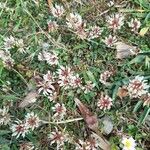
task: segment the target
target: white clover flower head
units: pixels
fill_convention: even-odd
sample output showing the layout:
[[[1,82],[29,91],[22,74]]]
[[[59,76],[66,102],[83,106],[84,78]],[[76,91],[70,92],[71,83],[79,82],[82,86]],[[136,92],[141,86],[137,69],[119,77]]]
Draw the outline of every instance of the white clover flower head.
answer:
[[[97,38],[100,36],[102,31],[100,27],[98,26],[94,26],[90,28],[88,34],[88,39],[92,39]]]
[[[4,50],[0,50],[0,59],[2,60],[4,67],[5,67],[9,69],[11,69],[14,65],[14,61],[11,57],[11,55],[9,51],[8,50],[2,51]]]
[[[77,29],[82,26],[82,17],[77,13],[70,13],[70,15],[66,18],[67,22],[66,22],[69,28]]]
[[[56,29],[57,31],[58,25],[56,22],[57,21],[52,21],[50,20],[47,22],[48,26],[48,31],[50,32],[54,32]]]
[[[32,113],[27,113],[25,117],[25,123],[27,127],[33,131],[33,130],[39,126],[40,121],[38,116],[36,116],[38,115],[33,113],[35,112],[30,112]]]
[[[43,51],[38,54],[38,60],[41,61],[46,61],[49,57],[50,53],[49,55],[49,52],[43,50]]]
[[[35,148],[32,142],[25,142],[23,143],[22,143],[18,146],[20,146],[19,149],[20,150],[33,150]]]
[[[10,57],[6,57],[4,61],[3,59],[3,63],[4,67],[9,68],[7,69],[11,69],[14,65],[14,59],[13,59]]]
[[[0,109],[0,125],[5,125],[9,124],[11,120],[10,115],[8,112],[9,112],[9,108],[4,106],[3,109]]]
[[[150,104],[150,93],[148,93],[144,95],[140,98],[143,100],[143,106],[148,106],[149,108]]]
[[[38,58],[39,61],[47,61],[48,64],[53,65],[58,65],[59,61],[57,60],[59,59],[56,53],[54,52],[41,51],[43,52],[39,53]]]
[[[46,59],[47,63],[51,65],[58,65],[59,61],[58,62],[59,59],[56,53],[53,52],[51,53],[50,54]]]
[[[97,106],[101,109],[105,110],[108,109],[109,110],[111,108],[112,104],[112,99],[107,95],[101,94],[101,96],[99,100],[98,101]]]
[[[106,0],[108,1],[107,4],[110,8],[111,7],[114,5],[114,0]]]
[[[13,48],[14,48],[15,44],[16,46],[16,41],[14,37],[12,36],[4,38],[4,46],[6,50]]]
[[[12,132],[12,136],[16,136],[16,138],[19,138],[21,135],[24,139],[25,136],[29,131],[28,125],[27,127],[26,124],[19,120],[14,122],[16,123],[14,124],[12,124],[10,128],[11,129],[13,133]]]
[[[107,80],[111,77],[113,73],[110,71],[107,70],[105,71],[104,72],[100,74],[100,79],[99,80],[102,84],[107,85],[108,84]]]
[[[141,23],[138,19],[137,21],[137,18],[133,19],[132,17],[131,22],[128,22],[128,24],[131,29],[131,31],[136,32],[137,32],[141,25]]]
[[[37,86],[38,88],[38,92],[41,93],[42,91],[43,95],[47,96],[52,93],[54,93],[52,92],[56,89],[55,88],[52,84],[54,84],[50,81],[48,81],[42,80],[44,81],[39,81]]]
[[[49,95],[48,98],[50,102],[53,101],[54,102],[57,98],[57,92],[54,91],[54,92]]]
[[[54,17],[61,17],[64,13],[65,12],[64,7],[56,4],[51,7],[51,11]]]
[[[59,131],[57,127],[55,127],[55,131],[54,131],[49,134],[49,138],[51,142],[50,145],[54,144],[55,142],[57,145],[57,147],[61,147],[64,143],[65,142],[69,141],[68,140],[68,135],[65,133],[61,131]]]
[[[47,74],[44,74],[43,77],[44,80],[50,82],[54,83],[54,76],[51,71],[47,71]]]
[[[95,84],[90,81],[86,81],[86,85],[83,87],[81,88],[83,89],[85,94],[89,93],[90,92],[94,89],[95,85]]]
[[[83,26],[78,26],[80,27],[76,28],[76,30],[75,34],[81,39],[86,39],[88,34],[87,33],[84,28]]]
[[[124,16],[121,14],[117,14],[119,13],[115,14],[114,14],[108,17],[107,18],[108,27],[111,29],[113,29],[115,31],[119,29],[121,29],[121,28],[124,23]]]
[[[58,82],[59,86],[64,87],[64,89],[68,89],[70,86],[73,75],[73,72],[70,67],[68,67],[60,66],[60,70],[59,68],[57,72],[59,80]]]
[[[123,150],[136,150],[135,146],[136,147],[135,139],[134,141],[133,137],[128,137],[130,138],[123,137],[122,142],[123,146],[124,144]]]
[[[60,70],[59,68],[57,72],[59,76],[59,78],[63,77],[67,77],[65,78],[72,76],[73,74],[73,70],[72,72],[71,68],[66,66],[67,67],[61,66],[60,65]]]
[[[65,89],[69,89],[70,87],[71,80],[72,79],[63,77],[61,78],[60,78],[58,82],[59,86],[64,88]]]
[[[15,41],[17,42],[15,43],[18,48],[18,51],[22,53],[26,53],[25,49],[25,45],[24,44],[23,39],[19,39]]]
[[[87,141],[88,145],[90,148],[90,150],[97,150],[99,147],[99,143],[100,143],[98,139],[92,134],[88,140]]]
[[[109,35],[109,36],[104,39],[106,40],[101,40],[108,46],[106,47],[110,47],[114,46],[114,45],[117,41],[116,36]]]
[[[76,149],[74,150],[91,150],[90,147],[89,142],[85,141],[79,139],[78,142],[77,144],[76,142]]]
[[[64,104],[57,103],[53,106],[55,107],[52,107],[52,109],[54,113],[53,118],[56,120],[62,120],[66,114],[66,108]]]
[[[82,82],[82,81],[80,77],[79,78],[79,74],[74,75],[76,76],[72,76],[70,85],[71,87],[76,88],[80,87],[81,89],[82,84],[81,86]]]
[[[136,76],[132,81],[131,79],[127,88],[129,93],[129,96],[132,98],[136,98],[141,96],[149,92],[148,91],[148,90],[150,86],[148,84],[146,79],[145,81],[143,76]]]
[[[7,8],[6,3],[0,2],[0,8],[2,9],[6,9]]]

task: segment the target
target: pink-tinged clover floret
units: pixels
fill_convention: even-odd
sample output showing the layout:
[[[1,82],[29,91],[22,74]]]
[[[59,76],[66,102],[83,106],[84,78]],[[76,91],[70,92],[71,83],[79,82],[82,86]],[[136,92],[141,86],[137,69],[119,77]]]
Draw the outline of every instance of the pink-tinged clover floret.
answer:
[[[51,11],[54,17],[61,17],[64,13],[65,12],[64,7],[56,4],[51,7]]]
[[[105,46],[110,47],[114,46],[114,45],[117,41],[116,37],[111,35],[110,35],[103,40],[103,42],[107,45]]]
[[[108,109],[109,110],[111,108],[112,104],[112,99],[107,95],[101,94],[101,96],[99,100],[98,101],[97,106],[101,109],[105,110]]]
[[[19,138],[21,135],[24,139],[25,136],[29,131],[28,125],[27,127],[26,124],[19,120],[14,122],[16,123],[14,124],[12,124],[10,128],[11,129],[13,133],[12,132],[12,136],[16,136],[16,138]]]
[[[58,26],[59,25],[55,22],[57,21],[52,21],[50,20],[47,22],[48,26],[48,30],[49,32],[53,32],[57,30]]]
[[[121,14],[120,14],[116,13],[118,14],[114,14],[112,15],[107,17],[107,21],[108,25],[109,28],[114,30],[115,31],[121,29],[122,25],[123,27],[124,21],[124,16]]]
[[[145,81],[143,76],[136,76],[135,78],[129,81],[129,84],[127,88],[129,93],[129,96],[132,98],[136,98],[141,96],[149,92],[148,91],[148,90],[150,86],[148,84],[146,79]]]
[[[92,39],[97,38],[100,36],[102,31],[100,27],[98,26],[94,26],[90,28],[88,32],[88,39]]]
[[[38,115],[33,113],[35,112],[30,112],[32,113],[27,113],[25,117],[25,123],[27,127],[33,131],[33,130],[39,126],[40,121],[38,116],[36,116]]]
[[[77,13],[70,13],[70,15],[66,18],[68,27],[70,28],[77,29],[82,26],[82,17]]]
[[[68,135],[65,133],[59,130],[58,129],[56,126],[55,131],[53,131],[49,134],[50,144],[51,145],[55,143],[57,144],[57,148],[60,148],[64,143],[68,141]]]
[[[52,107],[52,109],[54,113],[53,118],[56,120],[62,120],[66,114],[66,108],[64,104],[62,104],[58,103],[53,106],[55,107]]]
[[[131,29],[131,31],[136,32],[138,32],[139,27],[140,29],[141,23],[141,22],[135,18],[134,20],[133,17],[129,23],[128,21],[128,24]]]

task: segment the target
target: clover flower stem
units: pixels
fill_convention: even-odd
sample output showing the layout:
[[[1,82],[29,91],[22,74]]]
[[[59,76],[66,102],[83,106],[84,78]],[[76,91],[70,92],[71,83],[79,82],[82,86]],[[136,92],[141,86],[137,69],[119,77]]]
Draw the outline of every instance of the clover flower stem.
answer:
[[[56,122],[52,122],[41,120],[42,123],[47,124],[64,124],[72,122],[74,122],[79,121],[84,119],[82,118],[77,118],[73,119],[70,119],[62,121]]]
[[[24,77],[15,69],[13,68],[12,70],[16,73],[17,73],[27,86],[28,87],[29,87],[28,83]]]
[[[9,89],[9,90],[16,95],[18,96],[14,96],[17,98],[21,100],[20,95],[11,89],[10,90],[9,88],[5,83],[4,81],[0,79],[0,82],[5,85],[5,87]]]
[[[32,15],[24,6],[22,0],[21,2],[24,8],[24,11],[28,14],[38,27],[41,31],[49,40],[49,41],[57,47],[62,48],[66,50],[68,49],[61,43],[56,42],[55,39],[54,39],[47,33],[43,31],[43,30],[35,19]]]

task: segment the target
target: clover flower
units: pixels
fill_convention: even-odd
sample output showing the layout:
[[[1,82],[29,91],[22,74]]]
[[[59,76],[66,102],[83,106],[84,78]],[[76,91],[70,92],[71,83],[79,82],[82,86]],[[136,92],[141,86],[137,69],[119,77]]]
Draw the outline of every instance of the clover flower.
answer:
[[[110,47],[114,46],[114,45],[117,41],[116,37],[111,35],[109,35],[109,36],[105,38],[106,39],[102,41],[108,46],[106,47]]]
[[[58,148],[62,146],[64,143],[65,142],[69,141],[68,140],[68,137],[67,139],[68,135],[63,132],[58,130],[58,128],[55,128],[55,131],[54,131],[49,134],[50,144],[51,145],[55,143],[56,143]]]
[[[147,83],[147,81],[146,79],[145,81],[143,76],[136,76],[132,81],[131,79],[127,88],[129,93],[129,96],[132,98],[136,98],[141,96],[147,93],[148,93],[148,88],[150,87]]]
[[[123,150],[136,150],[135,146],[136,147],[135,139],[134,141],[133,137],[128,138],[124,137],[123,136],[122,143],[124,145]]]
[[[74,88],[81,87],[82,85],[81,86],[82,81],[80,77],[79,78],[79,74],[75,74],[77,75],[72,76],[72,80],[71,81],[70,86]]]
[[[110,71],[107,70],[105,71],[104,72],[100,74],[100,79],[99,80],[102,84],[107,85],[108,84],[107,80],[111,77],[113,73]]]
[[[101,31],[100,27],[96,26],[92,26],[94,27],[91,27],[88,33],[88,39],[92,39],[97,38],[101,35],[102,29]]]
[[[39,122],[40,122],[39,118],[36,113],[35,115],[34,112],[30,112],[32,113],[27,113],[27,115],[25,117],[25,123],[27,127],[33,131],[33,130],[39,126]]]
[[[25,45],[24,44],[23,39],[18,39],[18,41],[17,39],[15,44],[18,48],[18,51],[22,53],[26,53],[25,49]]]
[[[38,58],[39,61],[47,61],[48,64],[53,65],[57,65],[59,63],[57,54],[54,52],[41,51],[43,52],[39,53]]]
[[[15,44],[16,46],[16,41],[14,37],[12,36],[4,38],[4,46],[6,50],[13,48],[14,48]]]
[[[131,31],[136,32],[137,32],[141,25],[141,22],[136,19],[137,18],[133,19],[132,17],[131,22],[128,22],[128,24],[131,29]]]
[[[78,142],[77,144],[76,142],[76,149],[74,150],[91,150],[90,147],[89,143],[87,141],[83,141],[79,139]]]
[[[48,57],[49,59],[49,53],[48,52],[43,50],[43,51],[38,54],[38,60],[41,61],[46,61],[47,59]]]
[[[50,32],[54,32],[56,29],[57,31],[58,25],[56,22],[57,21],[52,21],[50,20],[47,22],[48,26],[48,31]]]
[[[145,106],[149,107],[150,105],[150,93],[146,93],[148,94],[143,95],[141,98],[143,102],[143,106]]]
[[[87,81],[85,86],[81,88],[83,89],[85,94],[86,94],[92,91],[95,86],[95,84],[90,81]]]
[[[59,86],[64,87],[66,89],[68,89],[70,86],[73,74],[73,71],[71,71],[71,68],[62,66],[60,66],[60,70],[59,68],[57,72],[59,80],[58,82]]]
[[[121,29],[121,27],[124,23],[124,16],[121,14],[114,14],[112,15],[107,17],[107,21],[108,25],[109,28],[114,30],[115,31],[119,29]]]
[[[66,108],[64,104],[62,104],[58,103],[53,106],[55,107],[52,107],[52,109],[54,113],[53,118],[56,120],[62,120],[66,114]]]
[[[97,105],[100,109],[107,110],[105,109],[110,109],[112,105],[112,99],[107,95],[101,94],[101,96],[99,100],[98,101]]]
[[[14,65],[14,61],[11,57],[11,55],[9,51],[7,50],[4,51],[0,50],[0,59],[2,60],[4,67],[9,68],[7,69],[11,69]]]
[[[69,28],[77,29],[82,26],[82,17],[77,13],[70,13],[70,15],[66,18],[67,22],[66,22]]]
[[[57,92],[54,91],[53,93],[50,93],[48,97],[49,101],[55,101],[57,97]]]
[[[43,76],[43,78],[44,80],[50,82],[54,82],[54,76],[49,70],[46,75],[45,73]]]
[[[48,64],[53,65],[58,65],[59,61],[57,60],[59,59],[56,53],[52,52],[52,54],[51,52],[48,59],[48,56],[46,60]]]
[[[8,114],[9,108],[4,106],[3,109],[0,109],[0,125],[5,125],[9,124],[9,123],[11,120],[9,112]]]
[[[54,17],[61,17],[64,13],[65,12],[64,7],[56,4],[55,5],[51,7],[51,11]]]
[[[87,33],[84,27],[82,26],[78,26],[80,27],[76,28],[75,34],[81,39],[86,39],[88,34]]]
[[[72,72],[70,67],[68,67],[60,66],[60,70],[59,68],[57,72],[59,76],[59,78],[66,77],[66,78],[72,76],[73,74],[73,72]]]
[[[87,141],[87,143],[89,147],[89,150],[97,150],[99,147],[99,141],[92,133],[90,137]]]
[[[12,136],[16,136],[16,138],[19,138],[21,135],[24,139],[25,135],[29,132],[29,129],[26,125],[26,124],[19,120],[14,122],[16,123],[15,124],[11,124],[13,125],[9,128],[11,129],[13,133],[12,132]]]
[[[52,92],[56,89],[55,88],[52,84],[54,84],[52,82],[43,80],[44,81],[39,81],[37,86],[38,88],[38,92],[41,93],[42,91],[43,95],[47,96],[52,93],[54,93]]]
[[[18,146],[20,146],[19,149],[20,150],[33,150],[35,148],[32,142],[25,142],[23,143],[22,143]]]

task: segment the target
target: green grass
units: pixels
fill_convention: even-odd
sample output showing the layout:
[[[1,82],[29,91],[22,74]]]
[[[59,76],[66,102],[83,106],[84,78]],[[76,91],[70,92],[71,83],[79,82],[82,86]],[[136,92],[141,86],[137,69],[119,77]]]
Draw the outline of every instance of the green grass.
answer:
[[[149,126],[147,122],[149,116],[150,106],[143,107],[142,99],[138,98],[132,99],[128,96],[121,100],[117,95],[118,88],[129,83],[129,79],[133,79],[136,75],[144,76],[148,81],[148,85],[150,82],[150,27],[150,6],[147,0],[135,0],[127,2],[127,7],[114,7],[108,8],[106,1],[97,1],[93,4],[89,2],[83,3],[83,5],[73,2],[68,2],[70,7],[68,9],[65,1],[57,1],[58,4],[63,5],[66,11],[64,16],[59,19],[55,18],[51,13],[46,1],[42,0],[36,0],[40,3],[36,4],[33,0],[8,0],[0,3],[6,3],[7,8],[0,8],[0,50],[4,50],[4,38],[12,36],[18,39],[23,39],[26,50],[26,53],[20,53],[17,47],[10,49],[11,56],[14,60],[15,64],[11,69],[6,68],[0,59],[0,109],[4,106],[9,106],[9,113],[11,116],[11,121],[9,125],[0,125],[0,149],[5,150],[19,150],[20,144],[26,142],[31,142],[37,149],[41,150],[56,149],[55,143],[51,147],[48,135],[57,127],[61,130],[65,129],[65,132],[68,133],[73,142],[68,142],[63,145],[64,150],[75,149],[75,143],[79,139],[85,140],[91,133],[83,120],[70,122],[70,123],[53,124],[54,120],[52,119],[53,113],[52,108],[55,103],[49,101],[47,97],[40,93],[37,101],[28,107],[22,108],[17,107],[19,104],[30,91],[36,88],[35,82],[33,79],[35,74],[41,76],[49,70],[56,73],[59,66],[51,66],[45,62],[38,61],[38,55],[42,50],[43,43],[48,43],[50,46],[49,51],[55,51],[58,55],[60,65],[71,67],[74,72],[79,74],[82,80],[84,86],[87,81],[91,81],[96,85],[90,93],[86,94],[80,89],[71,89],[65,90],[59,87],[57,102],[64,103],[67,110],[67,114],[63,121],[70,119],[82,118],[73,99],[78,97],[84,104],[88,105],[90,110],[97,115],[99,122],[99,130],[103,132],[102,122],[99,120],[105,116],[109,116],[113,123],[113,130],[108,136],[103,133],[112,146],[111,150],[120,150],[121,140],[123,135],[131,136],[136,140],[137,146],[137,150],[149,150]],[[116,49],[107,47],[101,40],[113,32],[107,27],[106,16],[122,10],[125,17],[125,23],[123,27],[115,33],[117,39],[131,45],[137,45],[143,54],[139,54],[120,60],[116,59]],[[66,26],[66,17],[71,12],[78,12],[82,17],[88,27],[96,25],[100,26],[102,33],[100,37],[91,40],[81,39]],[[12,136],[11,126],[17,118],[23,120],[27,113],[32,111],[39,116],[40,119],[49,122],[46,124],[42,124],[36,129],[25,136],[25,138],[20,137],[18,138]],[[113,99],[113,105],[111,109],[104,111],[97,108],[97,104],[98,98],[102,91],[107,94]],[[127,23],[132,18],[137,18],[142,22],[139,31],[145,28],[149,29],[143,36],[132,33]],[[106,86],[99,82],[100,73],[112,69],[115,73],[110,79],[110,85]],[[58,30],[52,33],[48,33],[47,20],[56,20],[59,25]],[[109,10],[105,15],[97,16],[105,10]],[[7,90],[3,90],[5,86]],[[9,81],[10,85],[6,83]]]

